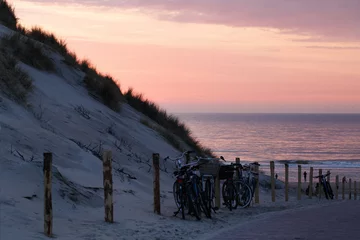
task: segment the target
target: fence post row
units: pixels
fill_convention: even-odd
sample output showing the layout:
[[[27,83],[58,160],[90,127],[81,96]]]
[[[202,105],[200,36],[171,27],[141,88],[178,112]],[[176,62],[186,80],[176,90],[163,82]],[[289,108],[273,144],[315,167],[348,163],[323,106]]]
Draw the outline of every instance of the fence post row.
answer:
[[[312,199],[313,193],[313,167],[310,167],[310,171],[309,182],[309,198]]]
[[[297,195],[297,199],[300,200],[301,200],[301,165],[298,165],[298,180]]]
[[[154,153],[153,155],[153,159],[154,177],[153,185],[154,199],[154,212],[160,215],[161,214],[160,209],[160,172],[159,161],[160,157],[159,153]]]
[[[321,195],[322,191],[321,182],[321,177],[319,177],[318,184],[319,184],[318,188],[318,192],[319,198],[320,200],[322,193]],[[317,170],[319,171],[319,176],[323,175],[322,174],[322,169]]]
[[[105,221],[111,223],[113,223],[114,219],[113,214],[113,191],[112,170],[112,152],[110,151],[104,151],[103,154],[103,176],[104,196],[105,216]]]
[[[286,162],[285,167],[285,201],[288,201],[289,199],[289,166]]]
[[[44,232],[46,236],[51,237],[52,237],[52,224],[53,220],[52,207],[52,153],[44,153],[43,155],[44,159],[43,163],[44,183],[44,200],[45,198],[44,205]]]
[[[350,201],[352,196],[351,195],[351,186],[352,188],[351,183],[351,177],[349,180],[349,199]]]
[[[354,200],[357,200],[357,185],[355,180],[354,183]]]
[[[342,200],[345,200],[345,182],[343,178],[342,183]]]
[[[271,178],[271,192],[272,202],[275,202],[275,166],[274,161],[270,161]]]
[[[260,201],[259,194],[259,185],[260,187],[259,180],[259,165],[256,165],[255,168],[256,174],[257,172],[256,177],[256,182],[255,197],[255,203],[257,203],[257,205]]]
[[[339,175],[336,175],[336,179],[335,194],[335,199],[338,200],[338,196],[339,190],[338,192],[339,186]]]

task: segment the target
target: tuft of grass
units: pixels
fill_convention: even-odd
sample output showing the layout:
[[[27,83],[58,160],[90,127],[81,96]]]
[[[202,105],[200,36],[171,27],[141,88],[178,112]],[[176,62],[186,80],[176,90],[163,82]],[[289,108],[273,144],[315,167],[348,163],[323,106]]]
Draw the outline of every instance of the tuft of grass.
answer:
[[[127,102],[131,106],[151,119],[168,131],[162,134],[165,138],[171,142],[175,142],[172,138],[173,135],[177,136],[181,139],[192,149],[197,152],[198,155],[206,156],[210,156],[215,157],[211,150],[203,146],[192,136],[191,132],[184,123],[180,122],[178,118],[174,116],[169,114],[154,103],[147,99],[141,94],[134,93],[133,89],[129,88],[127,92],[126,91],[124,95]],[[174,134],[170,135],[168,133]],[[183,150],[178,148],[176,149]]]
[[[17,26],[18,19],[16,18],[15,11],[14,7],[7,1],[5,0],[0,0],[0,22],[11,29],[15,30]]]
[[[37,26],[36,26],[29,29],[31,30],[26,31],[26,35],[31,38],[44,44],[48,46],[52,49],[60,54],[64,57],[64,62],[70,66],[77,67],[79,63],[79,61],[75,53],[68,50],[66,41],[62,39],[57,38],[54,34],[46,31]]]
[[[2,47],[0,50],[0,91],[2,92],[10,98],[21,104],[25,105],[27,101],[27,95],[31,92],[33,88],[32,81],[28,74],[25,72],[16,64],[19,62]]]
[[[184,151],[184,149],[182,145],[177,136],[176,136],[170,132],[163,128],[152,124],[148,121],[144,119],[140,119],[140,122],[146,126],[158,132],[167,142],[180,151]]]
[[[55,66],[53,62],[44,51],[42,46],[29,38],[18,33],[14,33],[16,34],[9,35],[1,39],[1,43],[5,46],[7,46],[12,55],[21,61],[40,70],[49,71],[55,71]]]
[[[111,109],[115,111],[120,111],[121,104],[124,100],[123,95],[118,85],[116,84],[114,79],[109,75],[104,75],[98,72],[94,66],[88,60],[84,60],[80,62],[80,69],[86,74],[83,80],[90,94],[94,95],[97,97],[99,97],[102,102]]]

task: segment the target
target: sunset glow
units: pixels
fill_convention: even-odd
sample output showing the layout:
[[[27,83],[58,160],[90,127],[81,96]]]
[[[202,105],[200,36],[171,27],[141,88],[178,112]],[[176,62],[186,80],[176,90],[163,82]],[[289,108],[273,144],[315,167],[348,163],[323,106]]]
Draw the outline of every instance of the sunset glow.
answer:
[[[360,32],[358,26],[360,15],[355,10],[360,4],[356,0],[302,1],[302,6],[293,6],[289,3],[280,5],[280,0],[272,1],[274,5],[266,7],[267,1],[255,0],[250,3],[237,3],[246,1],[197,0],[193,1],[167,1],[163,0],[131,1],[58,1],[17,1],[12,1],[22,25],[29,27],[36,25],[54,33],[67,41],[69,48],[81,58],[89,58],[100,72],[108,73],[118,80],[122,90],[132,87],[170,112],[360,112]]]

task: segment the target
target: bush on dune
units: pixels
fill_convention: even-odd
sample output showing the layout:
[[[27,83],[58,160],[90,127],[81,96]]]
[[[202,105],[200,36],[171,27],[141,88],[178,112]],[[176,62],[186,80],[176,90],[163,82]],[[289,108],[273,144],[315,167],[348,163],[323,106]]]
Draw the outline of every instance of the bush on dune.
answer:
[[[17,60],[8,53],[4,48],[0,48],[0,91],[2,92],[10,98],[22,104],[26,104],[27,97],[33,88],[32,81],[28,74],[21,69],[21,68],[17,66]]]
[[[142,94],[137,94],[130,88],[124,95],[129,105],[145,115],[164,128],[167,129],[168,132],[161,131],[160,134],[164,136],[173,146],[181,151],[183,150],[180,146],[176,140],[173,135],[174,135],[183,140],[189,147],[197,152],[197,154],[205,156],[214,156],[210,149],[204,147],[196,140],[191,136],[191,131],[186,127],[184,123],[180,122],[178,118],[172,115],[167,114],[165,110],[161,109],[154,103],[144,98]]]
[[[29,38],[18,33],[16,33],[2,38],[1,41],[3,45],[8,47],[8,51],[15,57],[21,61],[40,70],[51,71],[55,71],[55,66],[53,62],[49,57],[44,51],[42,46],[38,43]]]
[[[64,62],[69,65],[74,67],[78,67],[79,61],[75,53],[69,51],[66,44],[65,40],[60,39],[58,38],[52,33],[46,31],[37,26],[36,26],[29,29],[31,30],[26,31],[26,35],[29,37],[46,45],[53,49],[56,53],[57,52],[64,57]]]
[[[9,28],[15,30],[16,28],[18,19],[16,17],[14,8],[8,1],[4,0],[0,0],[0,23],[2,23]]]
[[[98,73],[94,66],[92,66],[89,60],[83,60],[80,64],[80,69],[86,74],[83,80],[89,92],[93,95],[100,97],[101,101],[110,108],[115,111],[119,111],[121,103],[124,99],[123,95],[119,87],[111,76]]]

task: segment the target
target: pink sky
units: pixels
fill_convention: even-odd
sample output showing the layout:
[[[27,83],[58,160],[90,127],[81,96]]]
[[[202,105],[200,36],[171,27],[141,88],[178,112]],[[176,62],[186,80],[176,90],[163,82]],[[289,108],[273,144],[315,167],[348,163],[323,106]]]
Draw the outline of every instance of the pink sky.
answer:
[[[11,1],[15,6],[17,15],[24,26],[38,25],[66,40],[70,49],[76,52],[79,57],[90,59],[101,72],[108,73],[118,80],[122,90],[132,87],[171,112],[360,112],[360,29],[358,25],[360,21],[360,2],[356,0],[281,1],[255,0],[250,1],[196,0],[167,1],[163,0],[103,1],[67,0],[59,2],[42,0],[36,1],[17,1]]]

